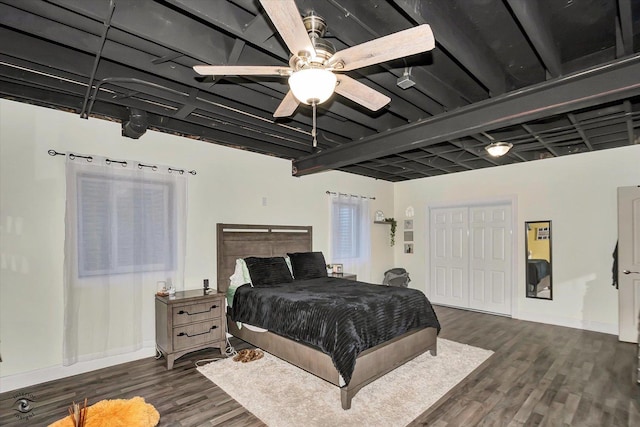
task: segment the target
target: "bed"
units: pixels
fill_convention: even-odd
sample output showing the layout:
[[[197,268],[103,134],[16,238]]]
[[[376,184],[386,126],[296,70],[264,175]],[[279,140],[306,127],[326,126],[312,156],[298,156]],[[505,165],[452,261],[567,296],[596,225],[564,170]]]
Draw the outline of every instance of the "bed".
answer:
[[[339,387],[341,391],[341,405],[345,410],[350,408],[352,399],[361,388],[390,371],[421,354],[429,350],[434,357],[437,353],[437,327],[418,327],[359,353],[349,380],[346,385],[331,356],[316,348],[271,332],[259,332],[246,327],[239,327],[227,312],[229,333],[238,338],[270,353]],[[229,285],[229,278],[234,272],[237,259],[251,257],[275,257],[284,256],[288,253],[312,251],[312,226],[217,224],[217,283],[219,292],[226,292]]]
[[[530,295],[535,296],[544,289],[549,287],[550,283],[550,263],[544,259],[527,259],[527,269],[528,291]]]

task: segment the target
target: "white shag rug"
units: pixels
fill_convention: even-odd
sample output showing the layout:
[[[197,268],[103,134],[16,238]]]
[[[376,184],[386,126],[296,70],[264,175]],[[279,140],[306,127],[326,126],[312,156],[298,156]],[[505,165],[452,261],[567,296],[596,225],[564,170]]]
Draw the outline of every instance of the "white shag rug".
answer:
[[[494,352],[438,338],[438,355],[434,357],[428,352],[417,357],[361,389],[352,400],[351,410],[342,410],[339,388],[267,353],[262,359],[247,363],[235,362],[230,358],[210,363],[197,368],[202,374],[217,385],[267,425],[273,427],[306,426],[405,426],[421,414],[486,360]]]

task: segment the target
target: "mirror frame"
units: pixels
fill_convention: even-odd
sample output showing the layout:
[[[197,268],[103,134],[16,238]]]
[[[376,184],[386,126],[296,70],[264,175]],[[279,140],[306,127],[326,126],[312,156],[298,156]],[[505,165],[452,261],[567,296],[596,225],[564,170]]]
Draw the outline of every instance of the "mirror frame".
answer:
[[[540,220],[538,221],[526,221],[525,226],[525,294],[527,298],[532,298],[546,300],[553,300],[553,276],[552,243],[552,220]],[[549,290],[550,292],[549,297],[541,297],[536,294],[532,295],[529,289],[529,248],[530,244],[529,242],[528,233],[532,224],[538,224],[540,223],[548,223],[549,261],[548,260],[549,280]]]

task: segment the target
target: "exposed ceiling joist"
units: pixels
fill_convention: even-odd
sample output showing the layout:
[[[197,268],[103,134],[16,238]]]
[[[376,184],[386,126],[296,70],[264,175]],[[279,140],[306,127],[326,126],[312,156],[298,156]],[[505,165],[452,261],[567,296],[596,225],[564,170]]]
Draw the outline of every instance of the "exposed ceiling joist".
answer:
[[[458,21],[459,17],[449,9],[447,2],[427,2],[420,0],[391,0],[397,5],[418,24],[428,23],[432,28],[438,44],[442,46],[454,57],[494,95],[502,94],[508,90],[508,77],[497,61],[493,60],[494,54],[484,45],[477,42],[473,34],[468,33],[473,26],[462,24]]]
[[[526,34],[545,66],[550,76],[555,77],[562,75],[562,66],[559,52],[548,24],[548,19],[544,16],[539,3],[535,1],[519,0],[508,0],[509,5]]]

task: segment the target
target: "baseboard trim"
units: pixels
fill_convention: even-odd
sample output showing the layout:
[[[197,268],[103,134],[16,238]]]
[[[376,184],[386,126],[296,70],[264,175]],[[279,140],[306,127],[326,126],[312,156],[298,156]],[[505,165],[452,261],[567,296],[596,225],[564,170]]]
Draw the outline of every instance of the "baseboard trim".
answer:
[[[59,365],[17,374],[0,377],[0,393],[16,390],[42,383],[67,377],[141,359],[155,356],[156,352],[155,347],[146,346],[141,349],[134,352],[89,361],[79,362],[70,366]],[[30,391],[35,395],[37,396],[37,392]]]
[[[588,321],[557,316],[542,315],[538,313],[519,312],[517,318],[517,319],[522,320],[553,325],[560,326],[609,334],[618,336],[618,325],[591,321]]]

